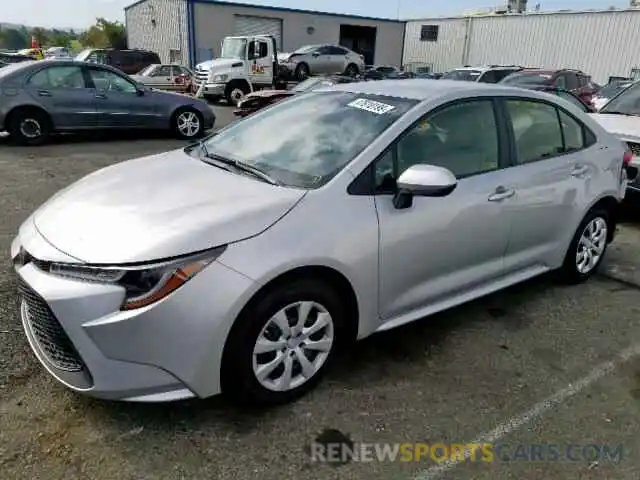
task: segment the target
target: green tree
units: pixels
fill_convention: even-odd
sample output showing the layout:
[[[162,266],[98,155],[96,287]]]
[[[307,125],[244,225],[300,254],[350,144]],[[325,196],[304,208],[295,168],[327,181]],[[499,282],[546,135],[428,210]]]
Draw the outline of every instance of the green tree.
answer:
[[[126,33],[125,26],[119,22],[110,22],[103,18],[97,18],[96,24],[91,27],[80,35],[79,39],[83,45],[88,47],[103,48],[109,47],[122,49],[126,47]]]
[[[53,46],[69,48],[71,47],[71,42],[73,38],[69,32],[57,30],[58,29],[53,29],[49,35],[49,43]]]
[[[49,38],[48,37],[48,33],[46,29],[39,27],[37,27],[32,29],[30,33],[33,38],[35,38],[38,43],[40,47],[44,47],[48,42]],[[30,42],[31,38],[30,40],[29,38],[29,44]]]
[[[30,47],[30,39],[28,39],[27,35],[20,30],[11,28],[0,30],[0,47],[13,50],[17,50]]]

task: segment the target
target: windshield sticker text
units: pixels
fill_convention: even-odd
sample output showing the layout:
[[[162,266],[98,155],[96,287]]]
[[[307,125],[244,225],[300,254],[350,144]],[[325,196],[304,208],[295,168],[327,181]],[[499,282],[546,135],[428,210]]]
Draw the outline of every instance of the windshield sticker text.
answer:
[[[371,100],[361,98],[350,102],[347,106],[356,108],[373,113],[381,115],[389,112],[395,108],[394,106]]]

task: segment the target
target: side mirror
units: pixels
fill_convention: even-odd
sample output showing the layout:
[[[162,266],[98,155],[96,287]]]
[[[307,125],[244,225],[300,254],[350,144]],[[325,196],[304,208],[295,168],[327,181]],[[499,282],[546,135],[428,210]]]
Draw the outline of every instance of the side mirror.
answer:
[[[137,85],[137,89],[136,92],[138,96],[144,96],[146,92],[146,88],[145,87],[141,85]]]
[[[638,174],[638,168],[634,166],[626,166],[625,168],[627,180],[631,181],[631,182],[635,180],[637,178]]]
[[[457,180],[454,174],[446,168],[425,164],[418,164],[410,167],[402,173],[397,181],[397,192],[394,198],[394,206],[399,209],[411,207],[413,196],[442,197],[449,195],[457,187]]]

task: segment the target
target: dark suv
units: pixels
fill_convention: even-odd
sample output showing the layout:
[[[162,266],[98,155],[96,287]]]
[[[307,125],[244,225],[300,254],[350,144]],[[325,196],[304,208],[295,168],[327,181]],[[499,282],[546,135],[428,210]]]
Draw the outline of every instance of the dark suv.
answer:
[[[130,50],[106,49],[87,49],[78,54],[75,60],[85,61],[90,63],[94,63],[108,65],[118,69],[125,73],[132,75],[137,73],[149,65],[162,63],[157,53],[145,50],[134,49]]]
[[[597,92],[600,87],[592,81],[590,76],[579,70],[569,69],[549,70],[532,68],[522,70],[505,77],[500,83],[502,84],[527,88],[535,85],[556,88],[568,91],[576,95],[587,105],[591,105],[593,95]]]

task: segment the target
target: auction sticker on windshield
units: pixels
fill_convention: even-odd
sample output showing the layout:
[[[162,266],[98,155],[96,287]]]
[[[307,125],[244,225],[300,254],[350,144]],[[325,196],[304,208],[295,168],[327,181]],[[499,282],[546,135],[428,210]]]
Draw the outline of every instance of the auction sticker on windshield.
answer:
[[[353,101],[346,105],[348,106],[356,108],[373,113],[378,114],[383,114],[387,113],[395,108],[394,106],[371,100],[361,98]]]

